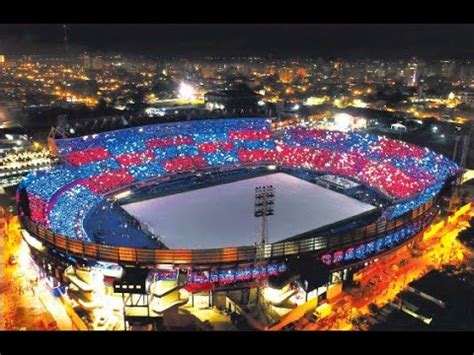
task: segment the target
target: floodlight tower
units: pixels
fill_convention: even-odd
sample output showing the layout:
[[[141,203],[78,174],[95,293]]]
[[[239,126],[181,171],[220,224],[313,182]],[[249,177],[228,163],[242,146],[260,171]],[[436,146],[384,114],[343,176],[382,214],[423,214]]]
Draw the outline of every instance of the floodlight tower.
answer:
[[[64,46],[65,54],[68,55],[69,51],[69,40],[68,29],[67,24],[63,24],[63,32]]]
[[[254,216],[257,218],[261,218],[261,225],[260,230],[259,237],[256,244],[256,250],[255,263],[258,264],[264,261],[264,253],[265,245],[268,241],[268,222],[267,217],[273,215],[274,215],[275,193],[275,188],[271,185],[267,185],[265,186],[257,186],[255,189],[255,209]]]
[[[472,135],[474,126],[471,123],[470,125],[468,134],[463,137],[463,142],[460,160],[459,164],[461,168],[466,168],[470,142],[471,136]],[[456,185],[460,185],[462,180],[462,174],[456,181]],[[456,142],[457,144],[457,139]]]
[[[469,150],[470,139],[472,134],[473,129],[473,125],[471,124],[469,129],[469,133],[463,137],[463,144],[461,157],[460,162],[460,166],[463,168],[467,167],[466,166],[467,158]]]
[[[257,186],[255,189],[255,205],[254,216],[257,218],[261,218],[260,232],[256,243],[255,258],[255,266],[263,264],[265,259],[265,246],[268,241],[268,222],[267,217],[273,215],[274,215],[275,193],[275,188],[271,185],[267,185],[263,186]],[[260,300],[260,288],[258,285],[257,290],[257,303],[261,303],[265,307],[265,303]],[[251,297],[248,298],[249,305],[251,301]]]

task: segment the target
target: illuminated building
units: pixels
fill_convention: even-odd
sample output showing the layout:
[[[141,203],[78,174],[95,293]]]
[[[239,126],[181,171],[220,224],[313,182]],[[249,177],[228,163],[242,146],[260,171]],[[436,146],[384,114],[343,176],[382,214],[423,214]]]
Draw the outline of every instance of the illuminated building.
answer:
[[[410,63],[407,68],[406,71],[406,80],[407,86],[415,87],[418,83],[419,74],[418,71],[418,64],[416,63]]]
[[[273,65],[269,67],[268,70],[269,75],[273,76],[273,75],[277,74],[277,70],[276,66]]]
[[[308,76],[308,72],[306,68],[302,67],[301,67],[296,70],[296,76],[298,76],[298,77],[303,79],[307,77]]]
[[[279,80],[283,83],[290,83],[292,82],[294,78],[294,74],[292,69],[284,68],[279,71]]]
[[[214,75],[214,70],[210,67],[203,67],[201,70],[202,75],[204,79],[211,79]]]
[[[471,107],[474,107],[474,91],[469,91],[465,90],[467,91],[462,91],[458,93],[458,96],[462,102]]]

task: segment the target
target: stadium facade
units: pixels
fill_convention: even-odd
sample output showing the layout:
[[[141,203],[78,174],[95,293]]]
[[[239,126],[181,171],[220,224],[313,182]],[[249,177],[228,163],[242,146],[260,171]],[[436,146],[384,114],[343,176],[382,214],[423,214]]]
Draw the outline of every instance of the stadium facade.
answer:
[[[439,211],[439,198],[461,171],[455,163],[427,149],[395,140],[363,133],[331,131],[298,127],[279,131],[273,131],[271,120],[262,118],[196,121],[151,125],[51,141],[51,149],[57,153],[61,163],[49,171],[29,174],[20,184],[16,195],[25,237],[36,260],[61,283],[68,284],[67,271],[80,266],[101,269],[108,280],[116,285],[135,272],[152,281],[174,281],[191,293],[253,287],[260,284],[282,285],[298,277],[308,294],[331,281],[331,273],[344,270],[343,280],[351,280],[346,271],[412,241],[428,227]],[[226,234],[215,236],[220,240],[212,249],[195,247],[200,243],[188,243],[195,248],[186,247],[186,239],[172,249],[160,234],[159,229],[122,207],[165,196],[171,196],[199,189],[283,173],[330,191],[334,194],[319,202],[328,209],[341,196],[369,208],[351,210],[346,214],[334,212],[330,221],[322,220],[304,230],[283,235],[262,246],[239,242],[239,237],[226,240]],[[270,225],[280,217],[276,215],[269,221]],[[314,212],[314,220],[322,213]],[[314,199],[323,199],[321,194]]]

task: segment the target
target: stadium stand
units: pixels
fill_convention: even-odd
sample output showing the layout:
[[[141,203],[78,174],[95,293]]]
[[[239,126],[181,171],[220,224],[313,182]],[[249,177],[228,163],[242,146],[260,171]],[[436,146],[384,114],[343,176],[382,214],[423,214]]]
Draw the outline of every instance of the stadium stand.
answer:
[[[86,240],[90,237],[82,229],[82,220],[90,209],[103,200],[103,195],[113,190],[155,177],[194,172],[200,169],[266,163],[288,168],[301,169],[339,176],[356,181],[382,194],[394,202],[384,213],[384,217],[390,219],[400,216],[422,205],[434,197],[443,187],[447,180],[459,173],[459,167],[448,159],[427,149],[392,139],[360,133],[352,133],[302,128],[295,128],[284,131],[282,136],[275,137],[271,132],[271,120],[250,118],[181,122],[130,128],[69,139],[60,139],[56,141],[62,164],[46,172],[34,173],[23,180],[19,187],[27,192],[31,220],[69,238]]]

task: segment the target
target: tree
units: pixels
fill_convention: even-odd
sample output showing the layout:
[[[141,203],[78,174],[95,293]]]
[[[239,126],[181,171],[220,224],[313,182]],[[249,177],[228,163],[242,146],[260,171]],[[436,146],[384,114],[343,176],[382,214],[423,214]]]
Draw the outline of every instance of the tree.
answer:
[[[146,105],[145,100],[145,95],[146,93],[144,88],[139,88],[132,94],[131,98],[133,102],[129,104],[128,105],[128,110],[131,111],[135,112],[142,113]]]
[[[150,92],[154,94],[156,98],[161,99],[170,99],[176,97],[177,85],[172,81],[168,79],[164,79],[166,80],[159,80],[155,82],[153,87],[152,88]]]
[[[96,111],[99,113],[103,113],[107,108],[107,103],[103,97],[100,97],[98,101],[98,103],[96,107]]]

